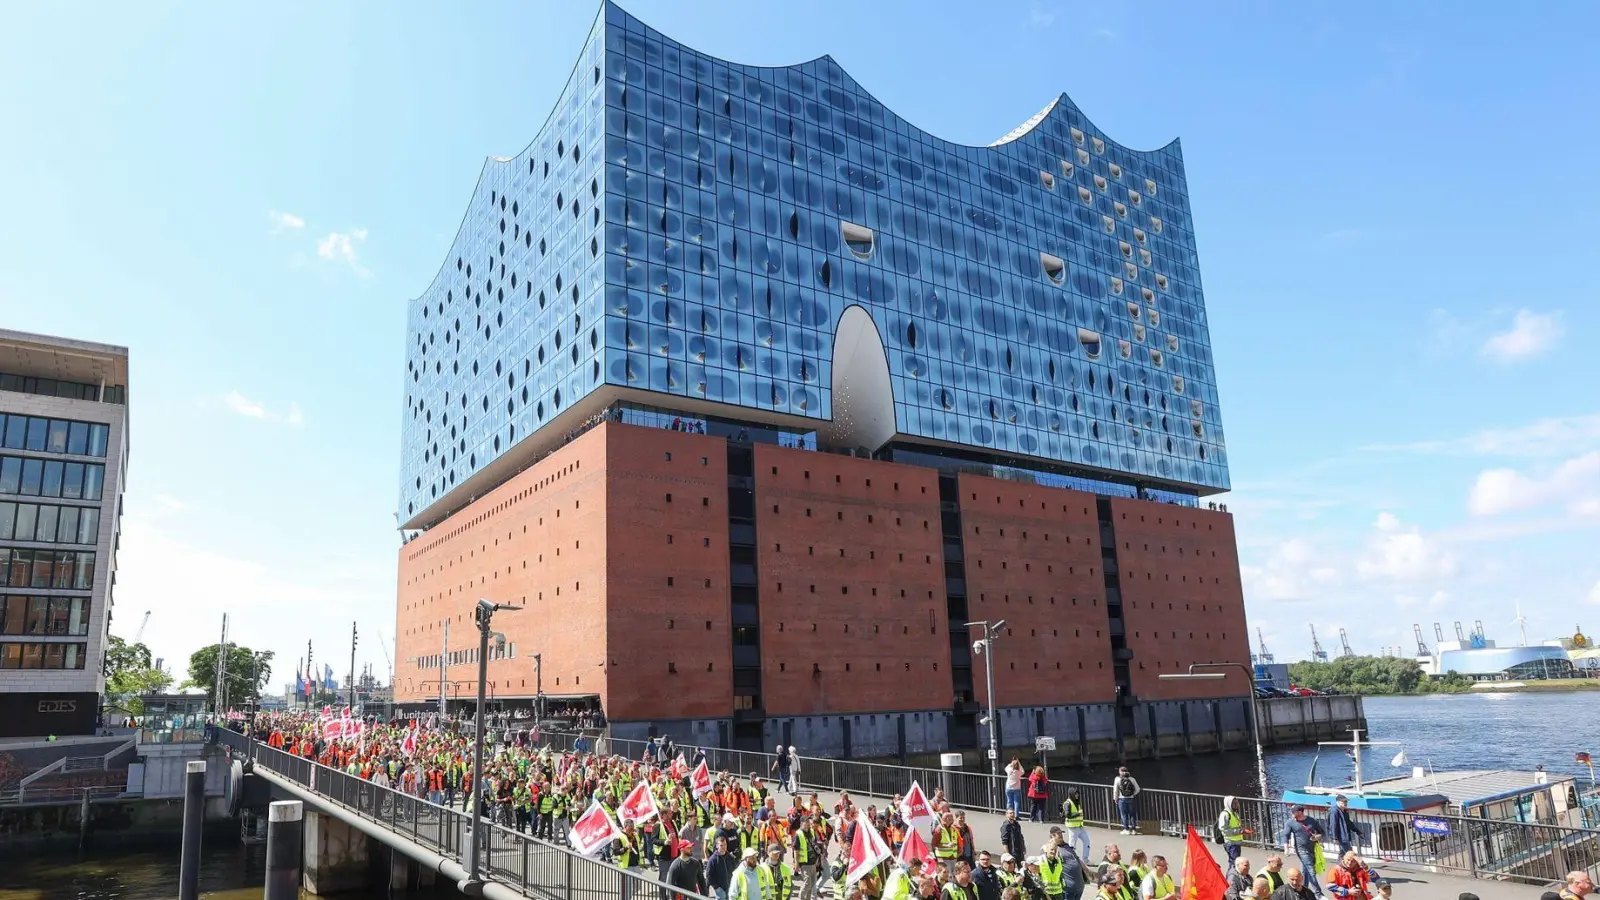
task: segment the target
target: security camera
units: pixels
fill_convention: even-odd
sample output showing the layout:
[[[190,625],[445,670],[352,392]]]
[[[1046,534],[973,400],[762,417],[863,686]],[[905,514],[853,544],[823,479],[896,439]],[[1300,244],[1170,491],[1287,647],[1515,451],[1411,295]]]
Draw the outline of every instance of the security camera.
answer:
[[[977,655],[981,655],[984,648],[984,644],[983,640],[973,641],[972,648],[973,653]]]

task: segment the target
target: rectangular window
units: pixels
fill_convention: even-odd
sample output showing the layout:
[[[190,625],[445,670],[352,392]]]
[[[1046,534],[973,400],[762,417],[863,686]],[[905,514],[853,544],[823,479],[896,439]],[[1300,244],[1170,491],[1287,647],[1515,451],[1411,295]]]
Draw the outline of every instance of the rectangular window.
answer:
[[[8,572],[7,584],[12,587],[28,587],[31,567],[31,551],[14,549],[9,551],[0,551],[0,553],[9,552],[10,558]]]
[[[62,497],[70,499],[83,499],[83,494],[85,465],[80,463],[67,463],[64,469]]]
[[[34,540],[46,542],[55,542],[60,510],[60,507],[49,505],[40,505],[38,509],[38,518]]]
[[[70,589],[74,587],[73,576],[74,558],[79,555],[71,551],[55,551],[54,560],[53,585],[59,589]]]
[[[0,599],[4,604],[3,615],[0,615],[0,633],[11,635],[23,634],[28,598],[24,596],[9,596]]]
[[[25,634],[36,635],[46,634],[46,630],[49,608],[49,597],[30,597],[25,628]]]
[[[57,597],[50,599],[46,633],[52,635],[68,635],[68,629],[71,605],[71,598]]]
[[[64,668],[65,645],[60,643],[43,644],[44,652],[43,668],[57,670]]]
[[[32,451],[45,451],[47,443],[49,419],[29,417],[28,422],[25,449]]]
[[[75,636],[88,635],[88,618],[87,613],[90,601],[85,598],[75,597],[70,600],[70,608],[68,620],[68,633]]]
[[[104,466],[96,464],[86,464],[84,471],[84,483],[82,499],[98,501],[102,498],[102,491],[104,472]]]
[[[21,669],[22,645],[18,643],[7,643],[0,646],[0,669]]]
[[[36,532],[37,513],[39,508],[37,504],[26,503],[17,505],[17,516],[15,528],[15,539],[29,541],[33,540]]]
[[[42,665],[42,645],[37,643],[22,644],[23,650],[22,669],[39,669]]]
[[[69,431],[71,423],[66,420],[49,420],[46,450],[53,453],[67,453]]]
[[[96,544],[98,540],[99,518],[100,510],[95,508],[85,508],[81,510],[78,525],[77,543],[86,544]]]
[[[27,424],[27,417],[14,415],[7,418],[4,443],[6,449],[24,449],[25,439]]]
[[[89,456],[105,457],[107,453],[109,430],[109,426],[104,424],[91,424],[89,431]]]
[[[78,507],[59,507],[58,527],[53,539],[60,543],[73,543],[78,541],[79,518],[81,511]]]
[[[17,508],[17,503],[0,503],[0,540],[9,540],[14,539],[14,527]]]
[[[20,493],[24,495],[33,496],[39,496],[43,475],[44,461],[37,459],[23,459]]]
[[[63,668],[80,670],[85,667],[86,649],[86,644],[66,644],[65,656]]]
[[[20,488],[22,465],[22,459],[15,457],[6,457],[0,460],[0,493],[15,494],[19,492]]]
[[[70,425],[67,452],[76,455],[86,455],[88,447],[90,427],[88,423],[78,422],[72,422]]]
[[[50,588],[52,584],[51,579],[54,557],[52,551],[40,550],[26,551],[31,555],[29,586],[37,588]]]
[[[50,497],[60,497],[62,492],[62,486],[64,471],[64,462],[51,460],[45,462],[40,495]]]

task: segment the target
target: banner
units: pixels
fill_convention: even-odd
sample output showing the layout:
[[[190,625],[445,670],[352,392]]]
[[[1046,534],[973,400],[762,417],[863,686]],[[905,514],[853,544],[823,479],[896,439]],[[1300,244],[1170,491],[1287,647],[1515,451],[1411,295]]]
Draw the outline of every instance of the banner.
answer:
[[[415,754],[417,747],[417,740],[418,736],[414,725],[412,729],[407,733],[401,744],[401,751],[405,756],[409,757]]]
[[[1222,900],[1227,889],[1227,881],[1205,843],[1192,826],[1187,826],[1187,836],[1180,895],[1181,900]],[[1307,875],[1307,881],[1315,876]]]
[[[648,782],[641,781],[632,790],[623,801],[617,811],[617,818],[624,824],[631,822],[641,823],[656,817],[660,811]]]
[[[597,802],[592,802],[588,810],[573,825],[568,834],[568,840],[573,849],[582,855],[593,856],[614,840],[621,832],[605,809]]]
[[[345,729],[345,724],[342,720],[334,719],[327,719],[322,722],[323,737],[325,741],[334,741],[343,737]]]
[[[691,790],[694,798],[698,798],[702,795],[711,791],[713,784],[706,762],[704,760],[696,767],[691,775]]]
[[[846,885],[857,882],[881,862],[891,857],[890,850],[863,811],[858,811],[854,836],[849,852]]]
[[[901,863],[908,863],[914,859],[920,859],[930,868],[923,870],[930,873],[934,861],[932,852],[917,828],[908,829],[898,857]]]
[[[899,806],[902,818],[912,829],[931,835],[931,830],[938,820],[926,796],[917,782],[914,780]]]

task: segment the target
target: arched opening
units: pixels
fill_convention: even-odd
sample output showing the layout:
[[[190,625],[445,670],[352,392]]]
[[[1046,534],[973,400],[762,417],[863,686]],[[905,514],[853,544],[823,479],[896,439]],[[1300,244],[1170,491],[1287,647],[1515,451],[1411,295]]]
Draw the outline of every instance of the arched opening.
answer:
[[[860,306],[853,305],[845,310],[836,325],[832,364],[832,419],[819,432],[819,438],[831,446],[876,451],[894,436],[896,429],[892,390],[887,354],[879,332],[870,314]]]

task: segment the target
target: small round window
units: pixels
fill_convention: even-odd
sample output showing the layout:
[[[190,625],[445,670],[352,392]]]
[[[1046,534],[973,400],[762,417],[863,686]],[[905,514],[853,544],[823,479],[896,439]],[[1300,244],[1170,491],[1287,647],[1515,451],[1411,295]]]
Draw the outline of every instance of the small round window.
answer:
[[[872,255],[875,244],[875,235],[871,229],[850,222],[840,221],[841,235],[848,250],[856,257],[863,260],[867,259]]]

